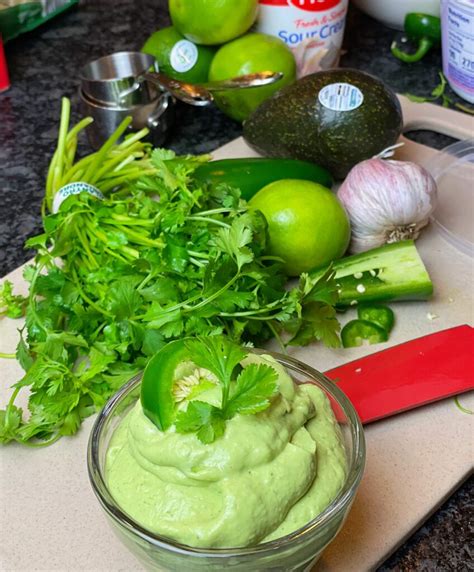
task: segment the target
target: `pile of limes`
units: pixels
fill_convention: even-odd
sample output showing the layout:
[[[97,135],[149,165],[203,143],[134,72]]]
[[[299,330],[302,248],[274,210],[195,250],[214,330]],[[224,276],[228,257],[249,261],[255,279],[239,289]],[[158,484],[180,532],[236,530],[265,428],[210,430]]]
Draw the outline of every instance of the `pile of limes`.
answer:
[[[160,71],[173,78],[193,83],[227,79],[246,74],[264,71],[280,72],[284,74],[282,79],[273,84],[261,87],[224,92],[214,93],[216,104],[229,116],[240,121],[244,120],[260,103],[282,87],[296,80],[296,67],[293,54],[283,41],[273,36],[259,33],[248,33],[257,16],[258,0],[169,0],[169,10],[173,26],[161,29],[152,34],[141,50],[156,57]]]

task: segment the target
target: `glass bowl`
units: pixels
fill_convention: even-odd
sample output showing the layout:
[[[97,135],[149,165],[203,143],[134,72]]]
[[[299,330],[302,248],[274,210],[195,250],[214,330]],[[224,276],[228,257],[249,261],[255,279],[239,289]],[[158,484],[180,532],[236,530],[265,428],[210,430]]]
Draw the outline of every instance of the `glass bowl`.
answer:
[[[344,522],[353,501],[363,473],[365,462],[365,439],[360,419],[348,398],[333,382],[311,367],[293,358],[268,351],[252,350],[258,353],[272,356],[287,369],[296,383],[313,383],[323,390],[329,399],[341,430],[346,449],[348,468],[346,481],[337,496],[324,511],[303,527],[286,536],[250,547],[222,549],[204,549],[187,546],[148,531],[121,510],[108,490],[104,470],[107,450],[113,433],[140,396],[141,373],[133,378],[107,402],[94,424],[88,444],[88,465],[89,477],[94,491],[115,533],[124,544],[148,570],[203,572],[226,570],[248,572],[273,571],[298,572],[309,571],[329,543],[334,539]]]

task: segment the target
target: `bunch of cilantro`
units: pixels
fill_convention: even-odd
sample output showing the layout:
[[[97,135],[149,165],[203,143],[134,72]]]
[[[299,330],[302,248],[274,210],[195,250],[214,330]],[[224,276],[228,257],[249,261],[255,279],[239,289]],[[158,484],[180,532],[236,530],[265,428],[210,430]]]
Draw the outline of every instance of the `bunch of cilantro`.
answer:
[[[12,306],[11,316],[26,306],[26,320],[16,355],[26,374],[14,387],[10,402],[0,414],[0,442],[16,441],[33,445],[48,445],[64,435],[73,435],[83,419],[97,411],[114,392],[144,367],[150,357],[167,342],[183,336],[207,336],[223,334],[233,341],[259,345],[276,336],[281,344],[306,344],[318,339],[330,346],[339,346],[339,327],[334,308],[337,301],[337,290],[331,270],[317,280],[303,274],[296,285],[288,289],[280,260],[265,255],[266,223],[261,213],[249,208],[237,189],[223,185],[212,189],[193,182],[192,171],[209,157],[176,157],[172,151],[156,149],[147,158],[147,174],[121,186],[101,200],[84,193],[68,197],[57,214],[44,214],[44,233],[29,240],[26,245],[37,250],[34,264],[27,267],[24,275],[29,284],[29,295],[24,301],[14,296],[8,286],[3,290],[4,306]],[[24,387],[30,391],[27,415],[15,404],[16,396]]]

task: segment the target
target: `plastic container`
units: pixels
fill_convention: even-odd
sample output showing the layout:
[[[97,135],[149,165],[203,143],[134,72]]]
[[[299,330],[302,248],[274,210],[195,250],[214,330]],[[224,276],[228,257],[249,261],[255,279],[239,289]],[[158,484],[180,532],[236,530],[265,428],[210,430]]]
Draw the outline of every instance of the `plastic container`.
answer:
[[[121,510],[108,490],[104,472],[106,452],[114,431],[139,398],[141,375],[134,378],[111,398],[97,418],[91,433],[88,449],[88,463],[89,475],[93,489],[116,535],[129,550],[140,560],[147,570],[159,570],[163,572],[218,572],[229,569],[235,572],[261,572],[270,571],[301,572],[310,570],[325,548],[335,537],[346,519],[362,477],[365,463],[365,438],[360,420],[350,401],[336,385],[322,374],[305,364],[292,358],[267,351],[253,350],[271,355],[286,368],[296,382],[313,383],[320,387],[328,396],[340,427],[347,454],[348,470],[346,480],[338,495],[325,510],[297,531],[272,541],[245,548],[213,549],[201,549],[183,545],[148,531]]]
[[[432,217],[432,221],[444,238],[460,251],[474,258],[474,139],[457,142],[447,147],[434,156],[425,166],[430,172],[438,184],[438,205]]]
[[[442,46],[443,72],[451,88],[461,97],[470,103],[474,103],[474,0],[441,0]]]
[[[352,3],[365,13],[389,27],[402,31],[404,28],[404,21],[406,14],[414,12],[427,14],[435,16],[439,16],[440,11],[439,0],[352,0]]]
[[[293,51],[297,66],[297,76],[302,77],[320,70],[333,68],[338,65],[343,37],[349,0],[260,0],[259,13],[256,25],[256,31],[276,36],[285,42]]]

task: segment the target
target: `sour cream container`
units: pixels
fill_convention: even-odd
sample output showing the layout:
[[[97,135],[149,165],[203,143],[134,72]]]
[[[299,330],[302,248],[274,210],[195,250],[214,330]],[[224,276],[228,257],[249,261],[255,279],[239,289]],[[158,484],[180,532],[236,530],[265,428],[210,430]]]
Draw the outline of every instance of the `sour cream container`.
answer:
[[[474,0],[441,0],[442,40],[443,72],[452,89],[461,97],[474,104]]]
[[[338,65],[343,38],[348,5],[348,0],[259,0],[260,6],[256,31],[276,36],[282,40],[292,49],[296,59],[298,78],[317,71],[334,67]]]

